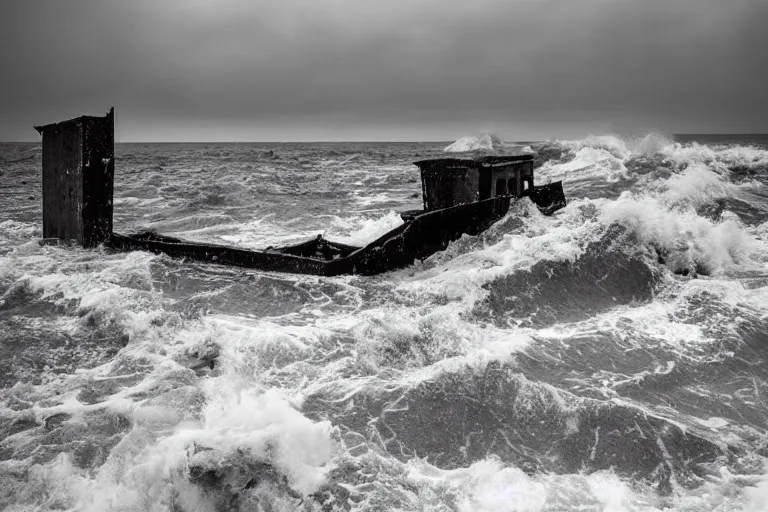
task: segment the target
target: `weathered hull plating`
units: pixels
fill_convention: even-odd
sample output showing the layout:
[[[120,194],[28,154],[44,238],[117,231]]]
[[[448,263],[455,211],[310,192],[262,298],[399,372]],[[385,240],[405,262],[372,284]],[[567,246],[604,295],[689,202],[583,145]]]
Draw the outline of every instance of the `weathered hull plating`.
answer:
[[[484,231],[508,212],[513,197],[501,196],[485,200],[418,214],[410,213],[403,224],[361,248],[339,244],[319,238],[299,245],[261,250],[247,250],[212,244],[196,243],[151,233],[131,235],[112,234],[109,245],[114,250],[143,250],[192,260],[278,272],[331,276],[349,274],[372,275],[408,266],[446,248],[450,243],[465,234],[476,235]],[[534,188],[530,196],[544,214],[550,214],[566,205],[561,182]]]

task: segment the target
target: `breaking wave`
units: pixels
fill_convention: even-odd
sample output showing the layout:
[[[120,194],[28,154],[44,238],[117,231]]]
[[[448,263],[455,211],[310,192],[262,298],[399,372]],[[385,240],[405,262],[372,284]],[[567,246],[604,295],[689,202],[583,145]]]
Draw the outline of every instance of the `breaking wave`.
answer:
[[[444,152],[455,153],[486,151],[499,151],[504,149],[505,145],[497,135],[493,134],[485,134],[481,136],[467,136],[459,139],[445,148]]]

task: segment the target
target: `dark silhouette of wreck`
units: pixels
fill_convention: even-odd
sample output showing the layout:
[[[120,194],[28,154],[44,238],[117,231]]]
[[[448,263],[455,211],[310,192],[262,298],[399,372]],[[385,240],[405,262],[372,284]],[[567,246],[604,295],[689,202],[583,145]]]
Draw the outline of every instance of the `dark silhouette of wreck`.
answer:
[[[404,223],[363,247],[352,246],[329,241],[321,236],[297,245],[251,250],[187,241],[150,232],[127,235],[115,233],[112,229],[114,165],[114,112],[112,108],[105,117],[86,116],[35,128],[43,135],[43,236],[48,239],[73,240],[88,248],[101,244],[111,249],[124,251],[141,250],[200,261],[272,271],[330,276],[346,274],[370,275],[404,267],[444,249],[463,234],[477,235],[508,213],[511,200],[527,196],[547,215],[565,206],[566,202],[561,182],[535,187],[532,155],[490,156],[463,159],[453,158],[434,159],[415,162],[421,172],[424,208],[400,213]]]

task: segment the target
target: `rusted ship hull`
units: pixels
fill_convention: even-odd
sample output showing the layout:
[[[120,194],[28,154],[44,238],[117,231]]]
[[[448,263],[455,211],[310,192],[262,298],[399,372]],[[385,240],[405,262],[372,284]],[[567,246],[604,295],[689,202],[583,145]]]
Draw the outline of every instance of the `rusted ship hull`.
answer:
[[[561,182],[534,187],[533,155],[479,155],[469,158],[439,158],[414,162],[421,174],[424,210],[401,213],[405,223],[362,248],[326,241],[321,237],[298,245],[260,250],[251,250],[188,241],[153,233],[124,235],[113,232],[114,150],[114,109],[106,115],[102,117],[86,116],[35,128],[43,135],[43,230],[46,237],[64,241],[76,241],[87,248],[103,244],[115,250],[144,250],[180,258],[270,271],[331,276],[347,274],[371,275],[404,267],[444,249],[464,234],[477,235],[506,214],[512,200],[528,196],[546,215],[566,205]]]
[[[405,223],[363,247],[355,247],[329,241],[319,237],[299,245],[261,250],[248,250],[212,244],[191,242],[152,233],[125,235],[113,233],[108,244],[114,250],[143,250],[185,259],[279,272],[331,276],[349,274],[372,275],[408,266],[446,248],[450,243],[465,234],[476,235],[484,231],[507,213],[514,198],[506,195],[480,201],[422,213],[412,212],[404,216]],[[550,214],[566,205],[561,182],[534,188],[530,195],[543,213]]]

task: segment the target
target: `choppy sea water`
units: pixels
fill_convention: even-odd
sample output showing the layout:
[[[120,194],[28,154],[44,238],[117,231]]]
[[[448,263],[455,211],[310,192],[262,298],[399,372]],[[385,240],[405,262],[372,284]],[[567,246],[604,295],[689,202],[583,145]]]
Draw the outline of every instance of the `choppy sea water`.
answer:
[[[768,141],[650,137],[628,140],[610,136],[531,144],[537,155],[536,182],[563,179],[570,205],[552,217],[543,217],[526,198],[513,205],[508,216],[478,237],[465,237],[413,267],[372,277],[317,277],[279,274],[186,262],[141,252],[122,253],[40,245],[40,147],[33,144],[0,144],[0,510],[167,511],[261,510],[554,511],[768,511]],[[411,161],[443,155],[440,144],[121,144],[116,146],[115,231],[126,233],[146,228],[185,238],[252,247],[299,241],[320,233],[346,243],[363,244],[401,223],[396,212],[421,206],[419,175]]]

